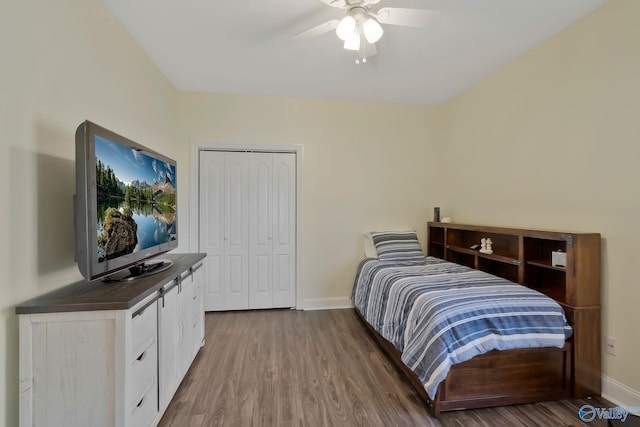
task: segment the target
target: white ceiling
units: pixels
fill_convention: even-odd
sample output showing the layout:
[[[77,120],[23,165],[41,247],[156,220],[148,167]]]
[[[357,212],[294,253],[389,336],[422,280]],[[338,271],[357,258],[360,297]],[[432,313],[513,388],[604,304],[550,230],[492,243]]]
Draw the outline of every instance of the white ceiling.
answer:
[[[440,10],[438,26],[427,29],[385,25],[383,38],[376,44],[378,53],[365,64],[355,65],[355,52],[345,50],[333,31],[311,40],[291,40],[292,36],[328,20],[343,17],[344,12],[315,0],[103,0],[178,90],[189,91],[323,98],[433,105],[447,101],[505,64],[566,28],[608,0],[384,0],[375,7],[397,7]]]

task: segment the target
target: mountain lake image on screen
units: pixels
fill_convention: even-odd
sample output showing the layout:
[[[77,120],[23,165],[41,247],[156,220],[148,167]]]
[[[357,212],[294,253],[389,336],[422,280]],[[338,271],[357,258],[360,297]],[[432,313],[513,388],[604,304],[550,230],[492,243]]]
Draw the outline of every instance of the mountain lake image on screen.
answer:
[[[160,245],[176,239],[176,167],[135,149],[115,142],[96,134],[95,139],[97,215],[97,260],[101,263],[105,261]]]

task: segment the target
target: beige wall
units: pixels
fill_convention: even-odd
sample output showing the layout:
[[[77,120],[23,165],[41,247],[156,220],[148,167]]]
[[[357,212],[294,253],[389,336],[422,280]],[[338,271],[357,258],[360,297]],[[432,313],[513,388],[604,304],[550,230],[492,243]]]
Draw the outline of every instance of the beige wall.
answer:
[[[74,261],[72,198],[75,189],[74,148],[74,129],[86,118],[174,156],[177,130],[174,89],[100,0],[23,1],[3,1],[0,16],[0,133],[0,188],[5,207],[0,210],[0,343],[0,425],[17,426],[18,378],[18,347],[17,322],[13,306],[17,303],[81,279]]]
[[[449,170],[450,215],[461,222],[600,232],[603,237],[603,334],[617,338],[618,356],[603,355],[603,373],[636,390],[640,390],[640,337],[638,333],[640,289],[636,265],[640,256],[640,189],[640,142],[640,27],[638,23],[640,4],[637,0],[612,0],[605,6],[562,33],[492,75],[443,107],[447,122],[444,163]]]
[[[180,95],[179,112],[184,145],[178,156],[178,164],[188,164],[191,143],[260,144],[302,144],[304,148],[302,211],[302,278],[300,286],[304,299],[335,297],[347,297],[350,293],[357,262],[363,255],[362,233],[375,229],[417,229],[424,235],[426,221],[434,204],[438,202],[437,159],[434,153],[438,150],[440,119],[433,107],[426,107],[319,100],[186,93]],[[180,204],[180,228],[188,229],[189,201],[182,197]],[[183,167],[179,180],[184,184],[189,178]],[[180,190],[185,195],[184,186]]]

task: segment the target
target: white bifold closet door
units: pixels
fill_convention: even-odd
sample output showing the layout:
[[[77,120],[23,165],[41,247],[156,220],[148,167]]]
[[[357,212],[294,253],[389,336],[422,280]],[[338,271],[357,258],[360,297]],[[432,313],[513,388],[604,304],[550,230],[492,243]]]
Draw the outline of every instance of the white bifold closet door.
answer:
[[[220,151],[200,151],[200,181],[199,250],[207,254],[209,276],[205,288],[204,306],[206,311],[223,310],[295,307],[296,230],[295,221],[296,204],[295,157],[293,153],[227,152]]]

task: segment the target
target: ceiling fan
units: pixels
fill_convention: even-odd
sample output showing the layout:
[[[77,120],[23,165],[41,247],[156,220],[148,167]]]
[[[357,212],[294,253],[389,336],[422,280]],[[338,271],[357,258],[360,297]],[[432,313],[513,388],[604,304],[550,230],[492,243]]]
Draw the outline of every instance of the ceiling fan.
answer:
[[[294,40],[313,38],[335,30],[337,37],[344,41],[344,49],[357,51],[356,64],[367,62],[366,58],[377,54],[375,43],[382,37],[384,30],[380,24],[385,24],[423,28],[429,27],[439,18],[439,11],[430,10],[383,7],[374,12],[371,8],[382,0],[319,0],[330,6],[344,10],[346,14],[343,18],[330,20],[293,36]]]

